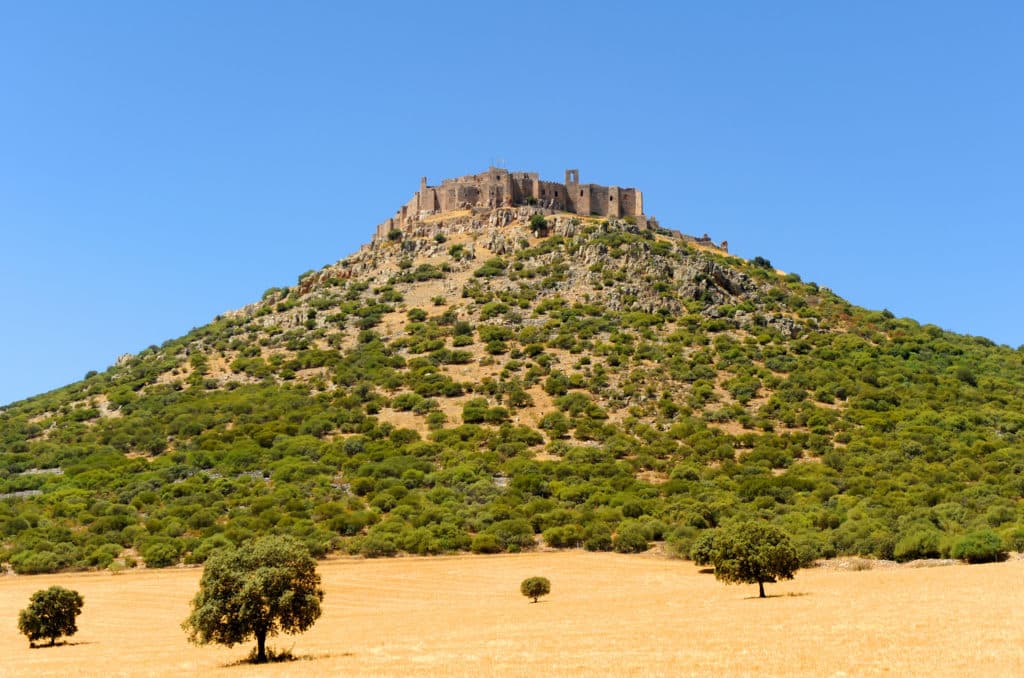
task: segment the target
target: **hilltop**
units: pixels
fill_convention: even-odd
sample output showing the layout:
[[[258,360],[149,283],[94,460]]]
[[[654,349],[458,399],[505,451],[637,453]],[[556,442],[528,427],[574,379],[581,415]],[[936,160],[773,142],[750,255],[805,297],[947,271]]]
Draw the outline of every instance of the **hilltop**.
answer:
[[[759,516],[778,522],[795,535],[804,561],[842,553],[901,559],[947,556],[965,539],[998,538],[1008,550],[1024,548],[1024,445],[1024,368],[1020,351],[852,305],[825,288],[775,270],[767,259],[741,260],[703,238],[684,237],[643,214],[640,191],[587,185],[591,196],[635,196],[627,209],[540,200],[538,178],[493,170],[458,184],[426,185],[400,213],[380,226],[370,243],[346,259],[301,276],[293,287],[268,289],[259,301],[58,390],[10,405],[0,412],[0,558],[19,572],[201,561],[216,547],[268,531],[296,534],[318,554],[334,551],[365,554],[515,551],[543,546],[640,551],[656,540],[680,554],[701,531],[738,517]],[[567,175],[564,187],[579,190],[578,175]]]

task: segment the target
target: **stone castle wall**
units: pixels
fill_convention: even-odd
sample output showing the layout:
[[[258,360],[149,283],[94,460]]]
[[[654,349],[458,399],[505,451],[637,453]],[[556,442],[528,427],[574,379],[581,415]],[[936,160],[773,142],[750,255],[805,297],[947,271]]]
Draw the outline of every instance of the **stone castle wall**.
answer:
[[[399,229],[428,215],[476,208],[490,209],[534,204],[543,209],[569,212],[587,216],[626,217],[644,218],[642,192],[634,188],[611,187],[592,184],[579,184],[579,170],[567,170],[564,183],[541,181],[537,173],[523,172],[511,172],[506,169],[491,167],[486,172],[443,180],[439,186],[429,186],[425,177],[421,178],[420,188],[409,202],[402,206],[393,217],[380,224],[377,229],[377,238],[385,238],[392,230]]]

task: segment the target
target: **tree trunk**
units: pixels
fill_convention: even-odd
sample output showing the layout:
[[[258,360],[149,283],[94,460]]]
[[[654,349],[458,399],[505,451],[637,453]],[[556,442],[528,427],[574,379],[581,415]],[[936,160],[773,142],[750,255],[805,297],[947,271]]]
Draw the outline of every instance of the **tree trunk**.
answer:
[[[266,639],[266,634],[265,630],[260,632],[256,632],[257,646],[257,654],[256,663],[265,663],[267,659],[265,643]]]
[[[766,596],[764,588],[763,583],[762,581],[758,581],[759,587],[759,597],[761,598],[765,598]]]

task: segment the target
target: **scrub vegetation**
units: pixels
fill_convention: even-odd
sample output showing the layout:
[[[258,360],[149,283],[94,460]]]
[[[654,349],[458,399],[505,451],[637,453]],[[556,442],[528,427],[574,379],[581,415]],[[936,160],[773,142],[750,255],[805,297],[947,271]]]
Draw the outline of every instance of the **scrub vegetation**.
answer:
[[[458,217],[378,242],[343,261],[303,275],[294,287],[268,289],[261,301],[57,390],[0,408],[0,559],[19,573],[201,563],[220,549],[266,534],[294,536],[316,557],[332,552],[366,555],[518,552],[544,546],[636,553],[657,542],[683,557],[706,531],[755,519],[787,532],[799,563],[844,554],[907,560],[954,556],[973,562],[998,559],[1024,547],[1024,352],[848,303],[823,287],[777,271],[763,257],[747,262],[659,229],[566,215],[547,215],[543,229],[525,212],[499,228]]]

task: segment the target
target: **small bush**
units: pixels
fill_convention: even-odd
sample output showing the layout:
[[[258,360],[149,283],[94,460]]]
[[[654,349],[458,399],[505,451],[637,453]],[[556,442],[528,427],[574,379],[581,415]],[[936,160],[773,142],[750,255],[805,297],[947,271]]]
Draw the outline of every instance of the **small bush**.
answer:
[[[474,277],[494,277],[504,275],[508,265],[503,259],[495,257],[486,261],[482,267],[473,272]]]
[[[529,221],[529,229],[534,232],[535,235],[539,235],[546,232],[548,227],[548,223],[543,215],[539,213],[532,215]]]

